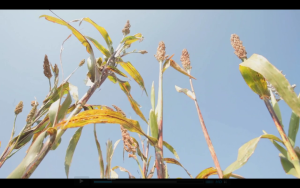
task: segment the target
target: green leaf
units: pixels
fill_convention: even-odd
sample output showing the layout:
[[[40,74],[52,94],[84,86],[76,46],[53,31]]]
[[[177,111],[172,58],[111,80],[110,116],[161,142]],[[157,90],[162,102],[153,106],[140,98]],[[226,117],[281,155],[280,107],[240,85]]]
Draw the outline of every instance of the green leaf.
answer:
[[[288,157],[287,150],[282,147],[282,146],[277,143],[272,139],[269,140],[274,144],[274,145],[280,152],[282,154],[287,158]],[[264,134],[268,134],[264,131],[263,129]]]
[[[259,73],[247,67],[241,65],[240,63],[239,69],[245,81],[252,91],[259,95],[259,96],[262,100],[263,97],[270,97],[270,93],[267,86],[267,83],[264,77]]]
[[[155,91],[154,86],[154,82],[153,80],[151,91],[151,105],[153,110],[155,110]]]
[[[197,99],[196,98],[194,94],[194,93],[187,89],[183,89],[175,85],[175,88],[177,92],[181,92],[185,94],[193,100]]]
[[[106,164],[107,162],[106,167],[105,174],[105,178],[109,178],[110,177],[110,173],[111,159],[113,151],[112,145],[112,141],[108,140],[106,144]]]
[[[103,46],[99,43],[98,42],[98,41],[88,36],[84,36],[91,41],[101,53],[107,57],[110,57],[111,55],[109,51]]]
[[[83,127],[80,127],[75,133],[72,137],[70,141],[66,152],[65,161],[65,172],[68,179],[69,173],[69,171],[73,156],[75,149],[80,138]]]
[[[294,167],[294,166],[290,160],[285,157],[281,154],[279,154],[280,160],[283,168],[286,173],[294,176],[300,178],[300,177],[297,173]]]
[[[49,116],[50,124],[52,125],[54,124],[54,120],[59,108],[59,102],[60,104],[59,98],[58,100],[51,104],[50,108],[49,109]]]
[[[191,174],[181,165],[181,163],[176,160],[172,158],[166,158],[162,159],[167,163],[174,164],[181,166],[187,173],[191,178],[193,178]]]
[[[112,82],[115,84],[117,82],[117,78],[115,74],[113,73],[109,75],[108,76],[107,78]]]
[[[142,153],[140,149],[139,145],[137,141],[134,137],[131,137],[132,139],[135,143],[137,147],[135,148],[137,148],[137,152],[141,159],[141,160],[146,162],[147,160],[147,159]]]
[[[61,137],[56,144],[51,147],[51,150],[54,150],[60,145],[61,141]]]
[[[169,149],[169,152],[170,150],[179,161],[179,157],[177,153],[173,147],[165,141],[163,141],[163,145],[168,149]]]
[[[100,178],[104,178],[104,165],[102,153],[100,143],[98,141],[96,131],[96,124],[94,124],[94,136],[98,152],[98,156],[100,168]]]
[[[96,69],[95,65],[92,61],[90,57],[87,59],[87,66],[89,71],[90,79],[93,83],[95,80],[95,69]]]
[[[271,97],[271,102],[276,115],[277,116],[279,121],[280,121],[281,124],[283,127],[282,120],[280,109],[276,99],[272,91],[270,91]]]
[[[58,122],[62,119],[64,118],[67,113],[68,109],[70,106],[72,102],[72,101],[69,91],[65,100],[61,106],[58,113],[57,122]]]
[[[144,85],[144,83],[143,79],[140,74],[130,62],[129,61],[127,62],[118,62],[118,64],[120,64],[127,73],[140,85],[145,92],[148,97],[148,95],[146,89]]]
[[[149,118],[150,116],[149,120],[149,124],[151,132],[151,136],[155,138],[158,138],[158,130],[157,119],[155,115],[155,113],[153,109],[150,110]]]
[[[42,148],[44,138],[46,137],[47,131],[43,131],[37,138],[36,141],[35,141],[25,157],[19,165],[9,174],[7,178],[21,178],[24,173],[26,169],[35,159],[37,155],[38,155]]]
[[[299,116],[297,116],[293,111],[290,119],[289,127],[288,136],[290,140],[292,147],[294,147],[297,134],[299,127]]]
[[[283,74],[264,57],[260,55],[256,54],[253,54],[252,56],[242,63],[240,65],[251,68],[253,70],[261,74],[265,79],[269,81],[276,90],[280,96],[292,110],[293,111],[299,116],[300,116],[300,101],[289,82],[288,81]]]
[[[141,33],[137,33],[139,34],[135,34],[134,36],[126,36],[121,42],[121,43],[125,43],[127,45],[133,44],[131,43],[138,41],[139,39],[140,43],[144,38]]]

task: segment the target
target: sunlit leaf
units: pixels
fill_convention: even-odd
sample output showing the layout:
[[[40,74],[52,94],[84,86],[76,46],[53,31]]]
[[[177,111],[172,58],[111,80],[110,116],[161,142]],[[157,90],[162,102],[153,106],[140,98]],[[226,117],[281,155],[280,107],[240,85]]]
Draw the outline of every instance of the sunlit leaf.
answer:
[[[252,91],[259,95],[259,96],[261,99],[265,97],[270,97],[270,93],[268,87],[267,88],[267,83],[264,77],[259,73],[247,67],[243,66],[240,63],[239,69],[245,81]]]
[[[134,36],[127,36],[120,42],[122,43],[126,43],[124,44],[129,45],[133,43],[133,42],[140,41],[140,43],[143,39],[144,38],[141,33],[137,33],[139,34],[135,34]]]
[[[98,25],[89,18],[87,17],[82,19],[82,20],[86,21],[92,24],[100,33],[104,39],[109,49],[110,53],[113,53],[114,51],[112,45],[112,41],[110,37],[105,29],[105,28],[102,27]],[[108,55],[107,57],[109,57]]]
[[[146,89],[144,85],[144,83],[143,79],[139,73],[132,64],[128,61],[129,62],[118,62],[118,64],[120,64],[129,75],[140,85],[145,92],[148,97],[148,95]]]
[[[53,103],[51,105],[49,109],[49,117],[51,125],[55,124],[54,123],[55,117],[59,109],[59,106],[60,100],[58,100]]]
[[[113,141],[108,140],[106,144],[106,167],[105,174],[105,178],[109,178],[110,176],[111,158],[113,153],[112,142]]]
[[[107,78],[112,82],[115,83],[117,82],[117,79],[115,75],[113,74],[110,75],[109,74]]]
[[[123,126],[126,130],[137,133],[143,135],[149,139],[152,145],[157,143],[157,139],[149,136],[145,133],[144,133],[139,124],[139,122],[128,118],[124,117],[122,113],[113,111],[106,109],[97,110],[99,109],[96,110],[89,110],[78,113],[77,115],[73,117],[68,121],[69,120],[64,120],[57,124],[56,125],[55,127],[60,127],[63,129],[73,128],[78,127],[82,127],[89,124],[98,123],[102,123],[119,124]]]
[[[51,16],[46,15],[42,15],[38,18],[45,17],[45,19],[54,23],[57,23],[68,27],[72,32],[78,39],[86,48],[86,49],[89,54],[93,53],[92,47],[91,46],[84,36],[78,31],[76,29],[66,22],[62,20]]]
[[[170,59],[170,66],[172,67],[181,73],[187,76],[196,80],[196,78],[195,78],[189,74],[177,64],[174,60]]]
[[[288,158],[288,154],[286,149],[285,149],[280,145],[272,139],[269,139],[280,152],[282,154],[287,158]],[[264,131],[263,129],[264,134],[268,134]]]
[[[62,119],[64,118],[67,113],[68,109],[70,106],[72,102],[72,100],[70,94],[71,93],[68,93],[66,98],[59,109],[58,115],[57,118],[57,122],[58,122]]]
[[[284,143],[279,138],[273,135],[269,134],[265,134],[253,139],[249,141],[239,148],[237,160],[227,167],[224,171],[224,175],[228,174],[238,169],[244,165],[248,160],[254,152],[258,143],[261,137],[262,138],[267,138],[273,140],[275,140],[281,143]]]
[[[189,90],[184,88],[184,89],[181,88],[175,85],[175,88],[177,92],[181,92],[185,94],[193,100],[195,100],[196,99],[194,93]]]
[[[83,127],[80,127],[75,133],[72,137],[70,141],[66,152],[65,161],[65,172],[68,179],[69,176],[69,170],[72,160],[74,152],[78,142],[81,135],[81,134]]]
[[[124,77],[128,78],[126,74],[125,74],[117,68],[113,66],[107,66],[107,70],[108,69]]]
[[[162,70],[163,74],[164,72],[170,65],[170,60],[174,55],[174,53],[171,57],[167,58],[163,64]]]
[[[208,168],[200,172],[196,177],[196,179],[206,179],[210,176],[212,175],[216,175],[217,174],[217,170],[213,167],[209,167],[211,168]]]
[[[157,119],[155,115],[155,113],[153,109],[150,110],[149,119],[149,124],[151,132],[151,136],[155,138],[158,138],[158,130]]]
[[[169,149],[169,151],[173,153],[175,157],[179,160],[179,157],[177,153],[173,147],[165,141],[163,141],[163,145],[168,149]]]
[[[146,119],[140,109],[140,105],[133,99],[130,93],[131,85],[130,87],[129,82],[125,81],[124,81],[117,79],[119,83],[120,88],[122,89],[127,96],[130,103],[133,109],[136,113],[138,115],[148,124],[147,120]]]
[[[111,55],[109,51],[103,46],[99,43],[98,42],[98,41],[88,36],[84,36],[91,41],[101,53],[107,57],[110,57]]]
[[[167,163],[174,164],[181,166],[187,173],[191,178],[193,178],[191,174],[181,165],[181,163],[176,160],[172,158],[166,158],[162,159]]]
[[[55,142],[57,143],[51,147],[51,150],[55,150],[60,144],[61,142],[61,138],[57,141],[59,142]]]
[[[76,104],[78,101],[78,87],[73,85],[69,83],[69,85],[70,93],[75,101]]]
[[[111,177],[109,178],[116,179],[118,178],[118,174],[113,170],[111,168]]]
[[[137,141],[134,137],[131,137],[133,141],[134,141],[137,146],[136,149],[137,147],[137,152],[140,157],[143,161],[147,161],[147,159],[142,153],[140,149],[139,145]]]
[[[260,55],[256,54],[253,54],[252,56],[242,63],[239,65],[243,66],[248,67],[255,71],[259,73],[267,80],[268,80],[276,90],[280,96],[295,113],[299,116],[300,116],[300,101],[289,82],[288,81],[283,74],[264,57]]]

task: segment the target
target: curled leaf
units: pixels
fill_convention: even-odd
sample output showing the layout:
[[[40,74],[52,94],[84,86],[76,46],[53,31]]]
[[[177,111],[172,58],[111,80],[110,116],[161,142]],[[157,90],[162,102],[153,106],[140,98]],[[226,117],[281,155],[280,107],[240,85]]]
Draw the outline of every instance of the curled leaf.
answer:
[[[187,89],[183,89],[175,85],[175,88],[177,92],[181,92],[184,93],[193,100],[195,100],[196,99],[194,93]]]

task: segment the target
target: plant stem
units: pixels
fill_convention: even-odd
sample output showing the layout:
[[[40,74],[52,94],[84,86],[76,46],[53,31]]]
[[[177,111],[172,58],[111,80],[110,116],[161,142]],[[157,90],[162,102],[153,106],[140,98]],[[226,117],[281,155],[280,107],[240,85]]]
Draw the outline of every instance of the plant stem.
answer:
[[[190,81],[191,89],[195,97],[195,100],[194,100],[196,107],[198,115],[200,122],[204,135],[206,141],[208,145],[208,147],[210,151],[212,158],[216,167],[219,178],[223,179],[223,174],[219,163],[213,146],[207,130],[205,125],[204,120],[201,113],[196,97],[193,86],[191,78],[190,77]],[[190,74],[190,71],[187,72]]]
[[[48,81],[49,79],[49,85],[50,87],[49,92],[51,92],[51,82],[49,77]]]
[[[268,110],[272,118],[279,133],[283,141],[283,142],[287,149],[289,155],[299,176],[298,177],[300,176],[300,170],[299,159],[292,146],[286,134],[285,133],[283,128],[270,102],[267,98],[263,98],[263,99]]]
[[[163,178],[165,177],[163,161],[163,78],[162,65],[162,61],[160,61],[159,64],[160,64],[159,77],[159,86],[158,93],[157,116],[158,134],[158,144],[159,145],[155,146],[156,165],[155,165],[157,169],[157,177],[159,178]]]

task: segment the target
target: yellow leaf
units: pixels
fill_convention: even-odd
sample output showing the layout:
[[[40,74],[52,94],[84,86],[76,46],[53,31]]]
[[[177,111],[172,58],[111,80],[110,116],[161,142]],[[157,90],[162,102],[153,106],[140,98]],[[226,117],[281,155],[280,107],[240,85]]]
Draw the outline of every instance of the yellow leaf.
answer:
[[[178,65],[174,60],[170,59],[170,66],[171,66],[178,71],[185,75],[190,77],[191,78],[195,79],[196,81],[196,78],[195,78],[187,73],[187,72]]]
[[[129,62],[118,62],[118,64],[120,64],[129,75],[140,85],[145,92],[147,96],[148,96],[147,92],[145,88],[143,79],[139,73],[132,64],[128,61]]]
[[[196,177],[196,179],[207,179],[210,175],[214,175],[217,174],[217,170],[213,167],[209,167],[211,168],[208,168],[199,173]]]
[[[69,24],[66,22],[62,20],[51,16],[45,15],[41,15],[40,18],[43,17],[45,17],[45,19],[54,23],[60,24],[68,27],[72,32],[78,39],[86,48],[86,49],[89,54],[93,54],[93,52],[92,48],[90,44],[87,40],[82,34]]]

